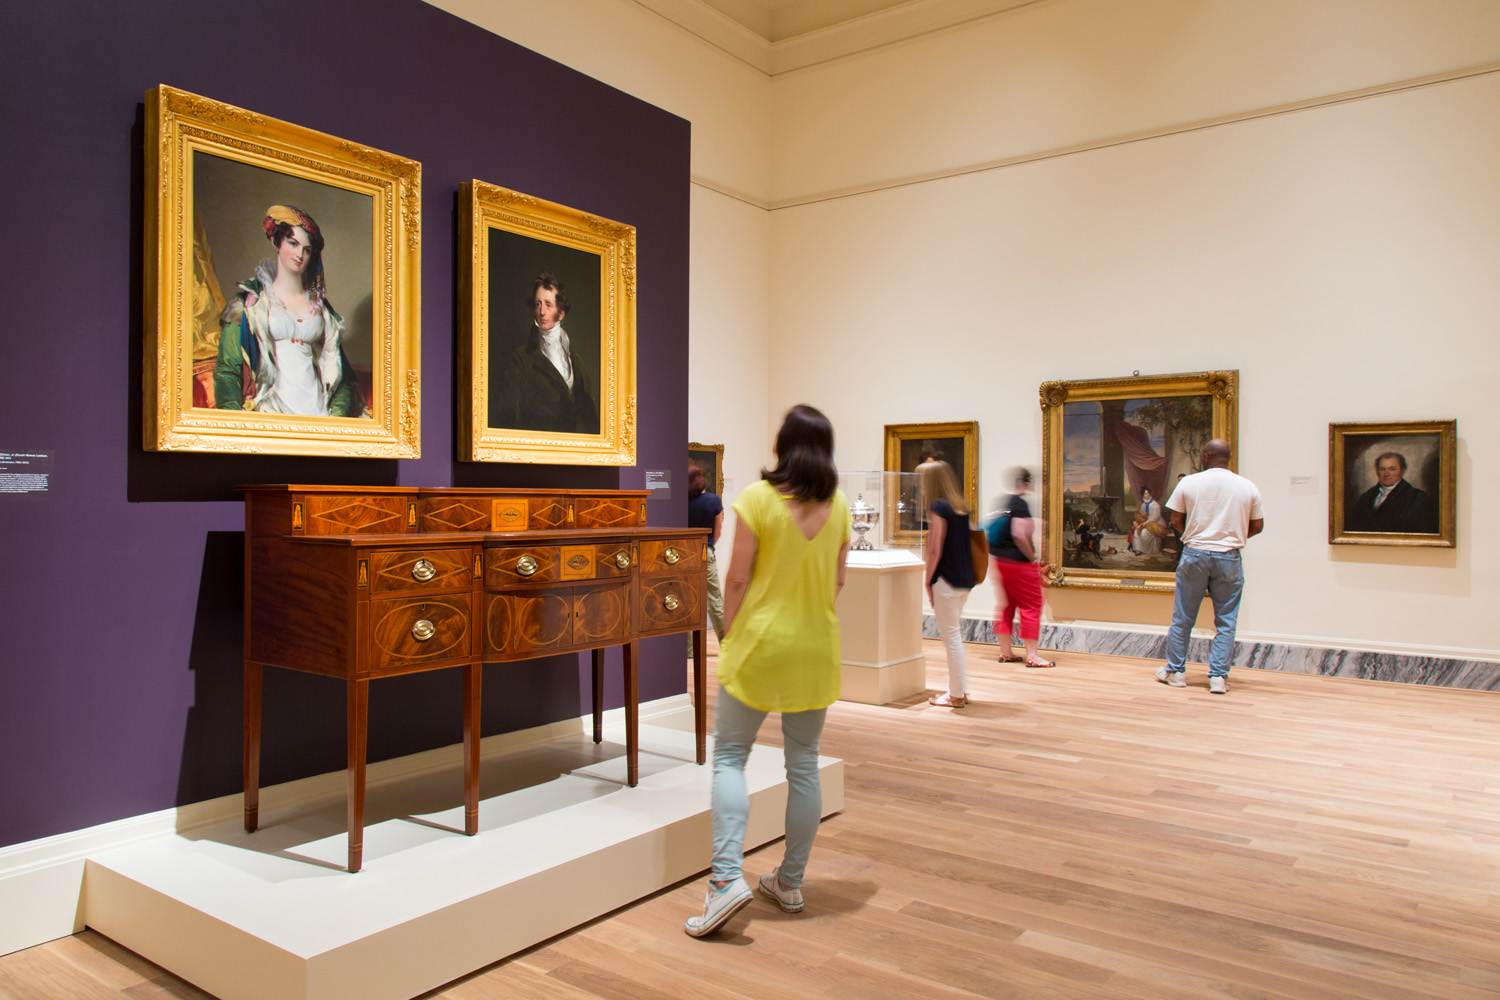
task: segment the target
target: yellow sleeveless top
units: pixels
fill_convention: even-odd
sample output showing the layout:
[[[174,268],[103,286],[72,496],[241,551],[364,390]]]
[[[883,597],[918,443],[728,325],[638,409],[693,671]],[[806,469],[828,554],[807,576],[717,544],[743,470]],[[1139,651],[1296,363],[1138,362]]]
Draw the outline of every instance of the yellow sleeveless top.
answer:
[[[728,633],[722,642],[717,675],[724,688],[739,701],[759,711],[788,713],[825,708],[839,698],[840,672],[839,624],[835,607],[838,552],[850,537],[851,520],[846,497],[836,490],[827,521],[812,539],[805,538],[787,507],[791,500],[763,479],[741,492],[733,505],[739,528],[748,528],[758,540],[750,585]]]

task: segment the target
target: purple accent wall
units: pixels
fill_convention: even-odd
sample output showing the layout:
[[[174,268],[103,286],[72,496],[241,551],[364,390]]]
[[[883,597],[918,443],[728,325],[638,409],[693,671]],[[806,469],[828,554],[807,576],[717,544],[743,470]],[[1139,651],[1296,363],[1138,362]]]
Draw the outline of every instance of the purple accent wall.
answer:
[[[0,119],[8,210],[0,214],[0,267],[8,309],[0,333],[0,450],[52,450],[56,455],[50,494],[1,497],[0,656],[0,847],[239,790],[242,510],[233,486],[244,482],[641,487],[645,468],[672,469],[674,484],[685,481],[690,126],[687,122],[415,0],[265,0],[249,5],[197,0],[53,0],[0,8]],[[404,462],[144,453],[141,447],[143,94],[162,82],[419,160],[423,167],[422,315],[423,459]],[[454,460],[457,185],[471,177],[487,180],[636,225],[639,239],[639,466],[630,470],[471,464]],[[268,670],[263,775],[267,785],[341,767],[344,753],[342,685],[324,678]],[[458,671],[381,681],[372,687],[370,756],[375,761],[460,740]],[[485,733],[503,732],[581,714],[588,700],[586,659],[571,656],[486,668]],[[643,699],[684,691],[684,639],[643,642]],[[686,524],[685,489],[650,507],[653,525]],[[621,704],[618,653],[610,655],[609,705]]]

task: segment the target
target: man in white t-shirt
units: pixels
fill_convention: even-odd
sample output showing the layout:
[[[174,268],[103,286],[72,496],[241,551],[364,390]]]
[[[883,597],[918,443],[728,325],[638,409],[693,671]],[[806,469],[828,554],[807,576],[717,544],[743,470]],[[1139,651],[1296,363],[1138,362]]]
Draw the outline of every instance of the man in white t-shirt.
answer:
[[[1264,521],[1260,493],[1251,481],[1229,470],[1230,446],[1222,439],[1213,439],[1205,445],[1202,454],[1203,471],[1181,479],[1166,505],[1183,546],[1177,570],[1173,619],[1166,640],[1166,665],[1155,672],[1158,680],[1173,687],[1186,687],[1185,670],[1190,632],[1205,591],[1213,602],[1216,633],[1209,650],[1209,686],[1212,694],[1226,694],[1239,605],[1244,583],[1241,553],[1249,538],[1263,531]]]

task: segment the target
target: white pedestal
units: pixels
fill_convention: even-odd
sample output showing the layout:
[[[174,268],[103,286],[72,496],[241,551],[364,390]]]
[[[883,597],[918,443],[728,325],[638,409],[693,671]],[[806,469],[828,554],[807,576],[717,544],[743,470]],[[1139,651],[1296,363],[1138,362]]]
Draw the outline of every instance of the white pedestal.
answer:
[[[921,623],[923,611],[922,562],[906,550],[879,550],[871,552],[849,552],[846,583],[837,603],[841,632],[842,699],[873,704],[887,704],[925,690],[925,659],[922,647]]]
[[[153,838],[91,857],[86,864],[86,924],[213,994],[227,999],[392,1000],[413,997],[672,884],[708,867],[711,766],[695,766],[690,718],[687,731],[641,725],[640,786],[626,788],[621,729],[609,728],[601,746],[582,733],[515,750],[484,763],[478,835],[464,837],[459,769],[369,788],[364,870],[354,875],[342,870],[346,840],[341,796],[290,816],[262,815],[262,830],[247,835],[236,820]],[[780,750],[755,746],[745,768],[751,809],[745,844],[749,850],[783,835],[786,786]],[[842,762],[824,756],[819,763],[825,816],[843,807]]]

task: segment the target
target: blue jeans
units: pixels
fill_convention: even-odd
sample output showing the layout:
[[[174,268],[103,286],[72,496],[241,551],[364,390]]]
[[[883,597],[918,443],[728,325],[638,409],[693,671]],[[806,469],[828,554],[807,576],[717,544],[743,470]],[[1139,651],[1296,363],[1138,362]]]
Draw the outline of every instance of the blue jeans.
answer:
[[[1205,591],[1211,599],[1214,608],[1216,633],[1210,647],[1209,677],[1224,677],[1229,673],[1239,605],[1244,585],[1243,567],[1239,551],[1217,552],[1187,547],[1183,551],[1177,570],[1173,618],[1166,640],[1167,670],[1174,672],[1184,672],[1192,626]]]
[[[710,878],[722,882],[741,877],[744,838],[748,820],[749,803],[744,768],[759,729],[767,714],[745,705],[720,687],[718,696],[713,757],[712,814],[713,855]],[[818,766],[818,745],[827,709],[781,714],[788,793],[785,817],[785,856],[780,868],[780,883],[787,888],[800,887],[821,816],[821,799]]]

